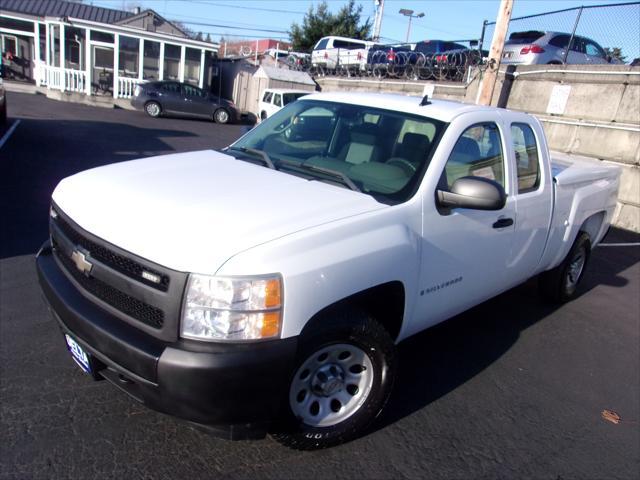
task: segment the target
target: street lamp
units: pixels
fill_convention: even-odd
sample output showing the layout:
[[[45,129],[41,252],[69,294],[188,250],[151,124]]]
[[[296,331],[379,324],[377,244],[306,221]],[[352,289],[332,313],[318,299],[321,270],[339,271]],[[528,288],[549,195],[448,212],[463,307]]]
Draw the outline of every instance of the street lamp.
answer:
[[[421,18],[425,16],[426,15],[422,12],[416,15],[412,15],[414,14],[414,10],[406,9],[401,9],[400,8],[399,13],[405,16],[409,17],[408,29],[407,30],[406,38],[405,42],[408,43],[411,28],[411,24],[412,18]]]

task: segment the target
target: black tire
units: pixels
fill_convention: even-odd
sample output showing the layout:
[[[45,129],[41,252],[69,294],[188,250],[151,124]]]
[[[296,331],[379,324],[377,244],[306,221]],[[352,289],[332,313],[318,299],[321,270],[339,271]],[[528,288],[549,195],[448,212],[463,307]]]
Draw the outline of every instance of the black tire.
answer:
[[[577,237],[572,247],[563,262],[555,268],[540,274],[538,280],[540,294],[547,300],[554,303],[564,303],[575,297],[578,290],[579,284],[583,277],[590,257],[591,249],[591,243],[589,235],[584,232],[580,232]],[[582,262],[580,268],[576,267]]]
[[[216,123],[221,124],[225,124],[229,123],[231,117],[229,113],[226,109],[222,108],[218,108],[214,113],[213,118]]]
[[[147,114],[148,115],[153,118],[157,118],[161,115],[162,111],[162,107],[161,106],[158,102],[150,101],[145,104],[144,109]]]
[[[347,442],[361,435],[380,413],[387,402],[394,382],[396,365],[394,343],[388,332],[376,321],[361,310],[346,308],[323,316],[308,332],[304,332],[301,338],[295,367],[288,385],[282,422],[271,435],[284,446],[298,450],[317,450]],[[345,349],[351,348],[367,357],[363,363],[371,365],[371,380],[361,397],[357,397],[359,393],[357,386],[349,383],[350,374],[345,371],[347,378],[342,379],[341,387],[337,388],[335,394],[353,395],[354,403],[347,402],[346,406],[342,405],[338,410],[334,409],[334,399],[326,398],[332,409],[326,416],[317,413],[319,421],[330,420],[330,415],[349,415],[337,423],[327,426],[310,425],[301,418],[294,416],[292,402],[299,401],[300,394],[295,398],[295,392],[305,371],[300,369],[310,362],[318,366],[317,371],[307,373],[308,380],[309,411],[312,411],[314,400],[331,396],[320,393],[312,386],[319,370],[336,365],[340,367],[342,361],[346,367],[350,361],[354,363],[347,369],[353,373],[355,367],[363,369],[355,374],[365,376],[365,369],[360,366],[356,356],[351,360],[337,360],[343,356]],[[321,351],[337,352],[334,361],[326,360],[320,363]]]
[[[4,104],[2,108],[0,111],[0,125],[2,125],[6,124],[8,116],[7,115],[7,110],[6,99]]]

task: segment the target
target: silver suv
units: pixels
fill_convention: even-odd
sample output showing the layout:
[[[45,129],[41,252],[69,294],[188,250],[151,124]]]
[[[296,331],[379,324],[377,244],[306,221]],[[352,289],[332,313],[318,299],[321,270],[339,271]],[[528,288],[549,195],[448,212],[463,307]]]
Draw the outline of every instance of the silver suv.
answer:
[[[501,64],[522,64],[526,65],[537,64],[594,64],[621,63],[620,61],[609,56],[598,43],[586,37],[574,36],[570,46],[571,35],[566,33],[558,32],[530,31],[512,33],[504,47]],[[568,47],[569,49],[565,61],[565,54]]]

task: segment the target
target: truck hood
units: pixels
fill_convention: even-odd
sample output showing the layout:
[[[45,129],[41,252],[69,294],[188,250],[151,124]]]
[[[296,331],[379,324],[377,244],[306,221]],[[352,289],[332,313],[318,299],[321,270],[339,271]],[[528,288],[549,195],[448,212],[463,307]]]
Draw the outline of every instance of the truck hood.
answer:
[[[123,249],[164,266],[180,271],[214,274],[230,256],[255,246],[315,226],[386,207],[367,195],[318,181],[309,181],[296,176],[242,161],[212,150],[154,157],[104,166],[82,172],[62,180],[53,192],[53,202],[83,229]]]

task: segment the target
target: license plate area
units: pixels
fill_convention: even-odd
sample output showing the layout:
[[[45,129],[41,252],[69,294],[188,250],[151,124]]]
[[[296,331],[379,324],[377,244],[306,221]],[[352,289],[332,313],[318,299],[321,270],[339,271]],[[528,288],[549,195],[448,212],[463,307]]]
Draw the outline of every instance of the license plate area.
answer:
[[[90,354],[84,351],[78,342],[69,335],[65,333],[65,338],[67,345],[67,347],[73,359],[84,372],[91,375],[93,374],[91,363],[91,358]]]
[[[511,58],[512,54],[512,52],[504,52],[502,57],[506,59]]]

